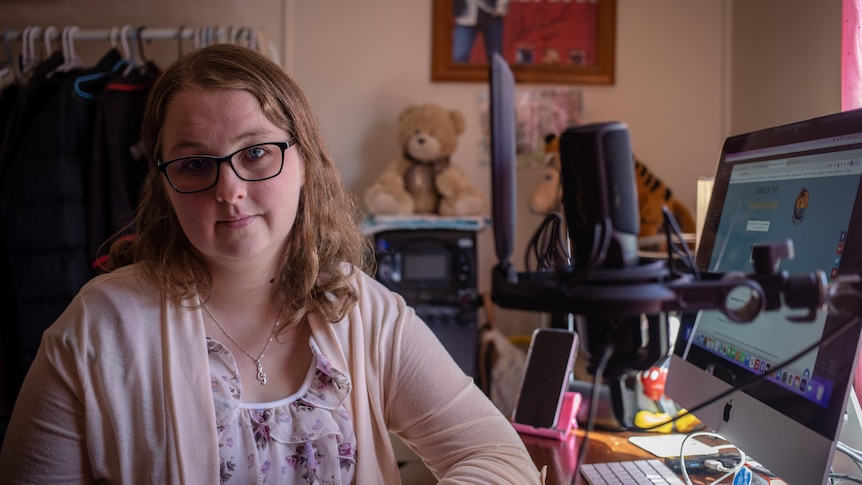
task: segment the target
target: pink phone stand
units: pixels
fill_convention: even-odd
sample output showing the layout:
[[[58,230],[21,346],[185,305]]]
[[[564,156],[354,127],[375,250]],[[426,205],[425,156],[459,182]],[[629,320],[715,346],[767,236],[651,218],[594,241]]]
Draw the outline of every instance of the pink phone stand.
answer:
[[[582,399],[581,393],[567,391],[564,396],[557,422],[554,428],[537,428],[529,425],[513,422],[512,424],[516,430],[520,433],[530,434],[564,441],[571,431],[577,428],[576,414]]]

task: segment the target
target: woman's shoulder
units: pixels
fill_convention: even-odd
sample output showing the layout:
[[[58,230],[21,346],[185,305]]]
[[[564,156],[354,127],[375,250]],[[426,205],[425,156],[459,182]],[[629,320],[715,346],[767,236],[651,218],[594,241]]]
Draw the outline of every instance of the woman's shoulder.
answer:
[[[79,293],[83,295],[98,294],[110,294],[116,292],[121,292],[126,293],[130,292],[150,294],[159,292],[155,286],[143,273],[138,264],[130,264],[117,269],[110,272],[98,275],[89,280],[81,289]]]
[[[132,264],[94,277],[83,286],[71,303],[70,307],[77,307],[82,311],[99,313],[112,312],[124,313],[134,308],[139,311],[146,308],[155,309],[161,306],[163,299],[163,293],[151,280],[146,277],[138,265]]]
[[[65,347],[71,342],[80,347],[100,346],[98,348],[111,347],[121,341],[147,339],[160,327],[151,323],[158,322],[164,300],[160,291],[141,272],[134,264],[107,273],[96,276],[84,285],[62,313],[45,332],[43,341]]]
[[[353,284],[360,295],[366,293],[373,295],[382,295],[389,296],[398,294],[394,293],[376,278],[358,268],[353,276]]]
[[[358,304],[360,307],[367,306],[373,306],[376,304],[381,304],[390,305],[397,302],[403,303],[403,298],[397,293],[388,288],[381,282],[367,273],[362,271],[357,271],[353,279],[353,283],[356,289],[358,298]]]

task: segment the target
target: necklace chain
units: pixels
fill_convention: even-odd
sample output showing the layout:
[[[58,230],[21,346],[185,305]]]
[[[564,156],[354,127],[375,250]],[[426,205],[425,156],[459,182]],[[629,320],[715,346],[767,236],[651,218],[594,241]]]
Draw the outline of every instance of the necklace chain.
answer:
[[[276,321],[270,334],[270,335],[257,359],[234,339],[220,323],[211,311],[206,304],[202,304],[204,309],[218,327],[225,335],[232,342],[253,361],[254,361],[257,367],[257,379],[262,385],[267,383],[267,375],[263,371],[262,360],[264,355],[275,335],[280,322],[282,312],[279,312],[279,316]]]

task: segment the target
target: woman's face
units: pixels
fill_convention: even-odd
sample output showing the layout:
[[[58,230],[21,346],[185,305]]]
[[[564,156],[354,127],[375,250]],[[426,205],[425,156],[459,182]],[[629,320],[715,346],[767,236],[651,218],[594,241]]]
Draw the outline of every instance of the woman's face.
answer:
[[[165,188],[185,234],[210,267],[241,262],[249,271],[253,268],[245,265],[259,264],[274,271],[296,217],[300,193],[304,178],[304,169],[297,149],[290,147],[284,153],[284,166],[280,175],[267,180],[248,182],[241,180],[227,163],[220,164],[218,181],[215,186],[202,192],[186,194],[177,192],[164,179]],[[193,88],[179,92],[168,104],[162,132],[162,161],[168,161],[182,156],[200,155],[225,156],[245,147],[259,143],[288,141],[293,136],[267,119],[254,96],[243,90],[209,90]]]

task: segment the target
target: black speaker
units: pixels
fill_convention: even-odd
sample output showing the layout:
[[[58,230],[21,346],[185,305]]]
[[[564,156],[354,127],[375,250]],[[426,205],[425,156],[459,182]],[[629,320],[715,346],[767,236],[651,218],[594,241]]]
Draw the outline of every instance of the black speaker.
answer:
[[[482,302],[477,287],[476,231],[445,229],[392,229],[378,232],[374,234],[377,262],[376,278],[389,288],[401,294],[434,333],[465,372],[474,378],[478,377],[478,308]]]
[[[637,235],[639,231],[639,213],[633,160],[628,129],[625,124],[617,122],[605,122],[569,128],[562,133],[560,141],[562,200],[568,232],[573,244],[573,263],[576,269],[621,268],[636,264],[638,260],[637,247]]]

